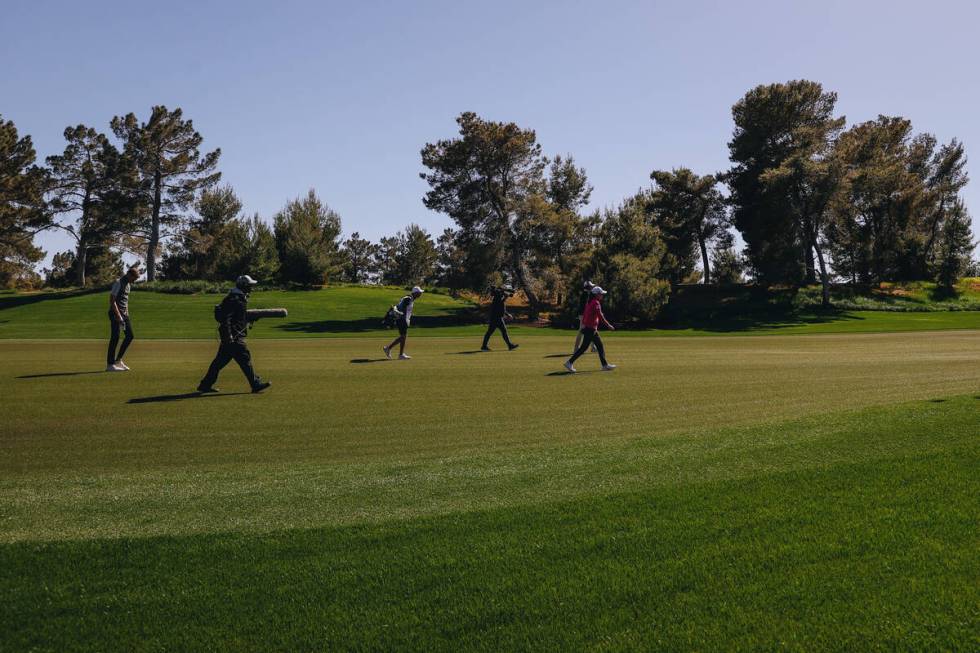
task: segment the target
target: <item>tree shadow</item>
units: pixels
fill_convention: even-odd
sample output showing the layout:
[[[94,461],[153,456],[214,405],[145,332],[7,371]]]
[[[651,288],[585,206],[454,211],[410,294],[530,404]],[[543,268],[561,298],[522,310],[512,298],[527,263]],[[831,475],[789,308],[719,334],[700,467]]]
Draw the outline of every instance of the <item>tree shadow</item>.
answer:
[[[455,352],[446,352],[446,355],[468,355],[484,353],[490,353],[489,351],[485,351],[477,349],[478,350],[470,350]]]
[[[732,314],[725,313],[713,314],[689,315],[679,319],[673,319],[655,324],[656,328],[664,331],[693,330],[717,333],[750,333],[754,331],[765,331],[809,325],[826,324],[841,321],[858,321],[866,319],[843,310],[829,310],[807,312],[785,311]]]
[[[274,328],[291,333],[306,333],[315,334],[336,332],[341,333],[359,333],[376,332],[388,330],[396,331],[385,327],[380,318],[361,318],[352,320],[324,320],[300,322],[296,321],[278,324]],[[477,317],[479,316],[470,308],[453,309],[449,314],[434,316],[413,316],[411,329],[424,329],[468,325],[482,322]]]
[[[377,358],[373,359],[367,358],[356,358],[348,361],[353,364],[363,364],[381,362],[385,362],[393,359],[383,358]]]
[[[250,392],[212,393],[189,392],[187,393],[179,394],[163,395],[134,398],[127,401],[128,404],[156,403],[161,402],[170,402],[188,399],[195,399],[232,396],[250,394]]]
[[[105,292],[107,288],[87,288],[67,291],[49,291],[25,294],[18,294],[7,296],[0,296],[0,311],[26,305],[47,301],[67,299],[91,294]]]
[[[26,375],[19,376],[14,378],[21,379],[28,379],[52,377],[75,376],[84,375],[99,374],[106,373],[102,370],[92,370],[90,371],[84,371],[62,372],[49,373]]]

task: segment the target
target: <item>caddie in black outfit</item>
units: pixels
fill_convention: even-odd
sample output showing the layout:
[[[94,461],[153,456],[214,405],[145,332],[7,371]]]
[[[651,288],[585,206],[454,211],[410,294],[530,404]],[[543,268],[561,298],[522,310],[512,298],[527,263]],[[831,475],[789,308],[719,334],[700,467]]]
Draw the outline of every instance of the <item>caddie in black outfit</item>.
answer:
[[[515,350],[519,345],[514,344],[510,341],[505,321],[508,317],[513,319],[507,311],[505,305],[506,299],[513,294],[513,290],[511,286],[506,286],[500,287],[492,286],[490,290],[492,301],[490,310],[488,330],[486,331],[481,349],[483,351],[491,351],[488,345],[491,336],[495,330],[499,329],[504,340],[509,350]]]
[[[211,364],[207,373],[198,386],[197,391],[203,393],[211,393],[219,391],[213,387],[221,370],[233,359],[238,364],[249,383],[253,393],[258,393],[270,386],[270,382],[263,382],[254,372],[249,351],[246,342],[247,332],[250,325],[247,315],[248,293],[257,282],[246,274],[238,278],[236,285],[216,309],[216,318],[219,322],[218,332],[221,340],[217,354]]]

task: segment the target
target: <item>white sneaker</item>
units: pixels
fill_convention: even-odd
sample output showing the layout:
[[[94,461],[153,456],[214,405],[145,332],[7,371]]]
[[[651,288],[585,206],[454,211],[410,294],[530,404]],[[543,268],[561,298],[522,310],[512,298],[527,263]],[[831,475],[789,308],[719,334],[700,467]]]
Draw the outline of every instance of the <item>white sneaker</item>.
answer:
[[[408,355],[403,353],[399,355],[399,360],[408,360],[412,358]]]
[[[112,364],[114,365],[107,365],[105,372],[121,372],[126,371],[122,368],[117,366],[118,365]]]
[[[131,369],[121,360],[117,361],[116,360],[115,366],[122,369],[124,371],[128,371]]]
[[[578,371],[571,365],[573,364],[569,361],[564,362],[564,367],[571,373],[575,373]]]
[[[386,357],[390,360],[391,358],[390,350],[388,346],[383,346],[382,348],[384,353]]]
[[[608,364],[602,366],[602,370],[605,371],[609,371],[613,370],[617,368],[617,365],[613,364],[610,364],[606,363]]]

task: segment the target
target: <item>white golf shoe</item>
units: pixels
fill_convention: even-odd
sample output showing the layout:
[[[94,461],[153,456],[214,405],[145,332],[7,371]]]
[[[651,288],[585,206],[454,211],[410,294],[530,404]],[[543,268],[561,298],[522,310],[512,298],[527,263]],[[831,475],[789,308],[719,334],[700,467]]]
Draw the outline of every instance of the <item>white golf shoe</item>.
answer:
[[[118,365],[112,364],[114,365],[107,365],[105,372],[122,372],[126,371],[122,368],[117,366]]]
[[[129,371],[130,369],[122,360],[118,360],[115,364],[116,367],[120,368],[124,371]]]
[[[565,369],[569,371],[568,372],[572,373],[576,373],[577,371],[573,366],[571,362],[572,361],[566,361],[564,364]]]
[[[391,358],[390,350],[388,346],[383,346],[382,348],[386,358],[390,360]]]
[[[611,371],[617,368],[617,365],[609,363],[606,363],[608,364],[602,366],[602,370],[605,371]]]
[[[411,356],[403,353],[399,355],[399,360],[407,360],[411,359]]]

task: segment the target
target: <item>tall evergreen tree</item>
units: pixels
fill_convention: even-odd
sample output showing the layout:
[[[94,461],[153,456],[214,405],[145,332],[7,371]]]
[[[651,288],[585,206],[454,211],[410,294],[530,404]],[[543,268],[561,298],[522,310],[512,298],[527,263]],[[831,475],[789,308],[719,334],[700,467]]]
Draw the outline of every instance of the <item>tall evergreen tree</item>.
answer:
[[[379,246],[366,239],[360,237],[359,232],[354,232],[343,244],[341,251],[344,263],[343,277],[346,281],[354,283],[367,283],[376,277],[378,273],[375,263]]]
[[[6,287],[34,279],[33,266],[44,257],[44,252],[33,244],[34,235],[52,225],[52,218],[45,197],[48,181],[46,170],[35,165],[36,155],[30,136],[19,137],[17,129],[12,121],[4,121],[0,115],[0,286]]]
[[[410,285],[431,283],[436,277],[438,251],[428,232],[416,224],[411,224],[403,230],[399,232],[393,237],[382,239],[381,247],[383,264],[382,279],[385,284],[394,285]]]
[[[881,116],[876,120],[856,125],[841,135],[837,145],[837,157],[846,170],[839,202],[834,202],[834,226],[828,232],[834,262],[838,272],[863,283],[878,283],[889,280],[912,279],[923,276],[920,262],[923,236],[921,218],[928,213],[928,197],[925,187],[925,170],[930,153],[928,138],[912,138],[910,121],[902,118]]]
[[[73,259],[74,284],[85,287],[87,271],[98,271],[102,265],[90,266],[87,260],[91,249],[100,251],[107,247],[112,247],[123,234],[131,232],[135,225],[135,209],[132,192],[136,182],[136,172],[131,160],[125,157],[111,144],[106,136],[89,127],[80,125],[66,128],[63,134],[67,143],[64,153],[47,158],[51,178],[50,191],[52,210],[63,219],[59,226],[75,240],[76,247]]]
[[[162,266],[163,276],[169,279],[186,279],[219,280],[226,278],[226,271],[230,262],[239,259],[244,253],[241,249],[247,245],[239,238],[234,237],[232,230],[243,228],[239,223],[242,204],[230,185],[204,190],[195,203],[197,216],[191,220],[186,229],[179,232],[169,252],[164,256]]]
[[[145,239],[147,279],[153,282],[156,273],[157,253],[162,239],[169,235],[168,230],[180,224],[198,192],[213,186],[221,178],[216,169],[221,150],[217,149],[202,155],[199,149],[204,139],[194,128],[191,120],[184,119],[180,107],[171,111],[164,106],[154,106],[148,121],[141,124],[133,113],[113,118],[111,124],[113,132],[124,142],[126,154],[134,160],[140,175],[140,201],[143,207],[141,233]]]
[[[733,166],[725,176],[731,192],[732,220],[746,244],[746,254],[757,279],[765,283],[794,283],[815,278],[814,243],[810,200],[797,195],[806,186],[806,179],[813,176],[804,163],[824,159],[846,119],[833,117],[837,95],[826,91],[817,82],[798,80],[785,83],[759,86],[749,92],[732,107],[735,129],[729,148]]]
[[[589,189],[584,173],[569,160],[552,171],[552,178],[561,180],[550,185],[544,174],[549,161],[543,156],[534,131],[521,128],[515,124],[486,121],[468,111],[458,116],[459,137],[427,144],[422,151],[422,162],[429,171],[420,175],[431,186],[423,201],[428,208],[446,213],[457,223],[463,242],[482,243],[500,256],[499,262],[528,297],[532,318],[538,314],[541,304],[533,269],[536,244],[550,239],[550,232],[561,232],[565,220],[575,214],[565,209],[578,205],[582,197],[587,198]]]
[[[685,277],[690,273],[695,247],[700,252],[703,273],[702,278],[704,284],[711,284],[711,266],[709,256],[709,247],[712,241],[724,228],[726,216],[725,200],[717,189],[717,180],[713,175],[699,176],[687,168],[678,168],[671,171],[653,171],[650,176],[656,183],[657,187],[651,195],[649,206],[653,220],[661,229],[668,251],[678,262],[677,267]],[[683,278],[675,278],[674,283],[680,282]]]
[[[971,219],[963,202],[957,199],[953,201],[946,218],[943,222],[940,234],[937,240],[933,265],[935,272],[935,279],[939,287],[951,293],[960,279],[968,270],[971,263],[971,256],[976,244],[973,239]]]
[[[343,267],[339,241],[341,226],[340,216],[319,199],[312,188],[305,197],[288,202],[285,208],[276,215],[274,221],[274,231],[280,266],[279,274],[282,281],[309,286],[321,285],[338,276]]]

